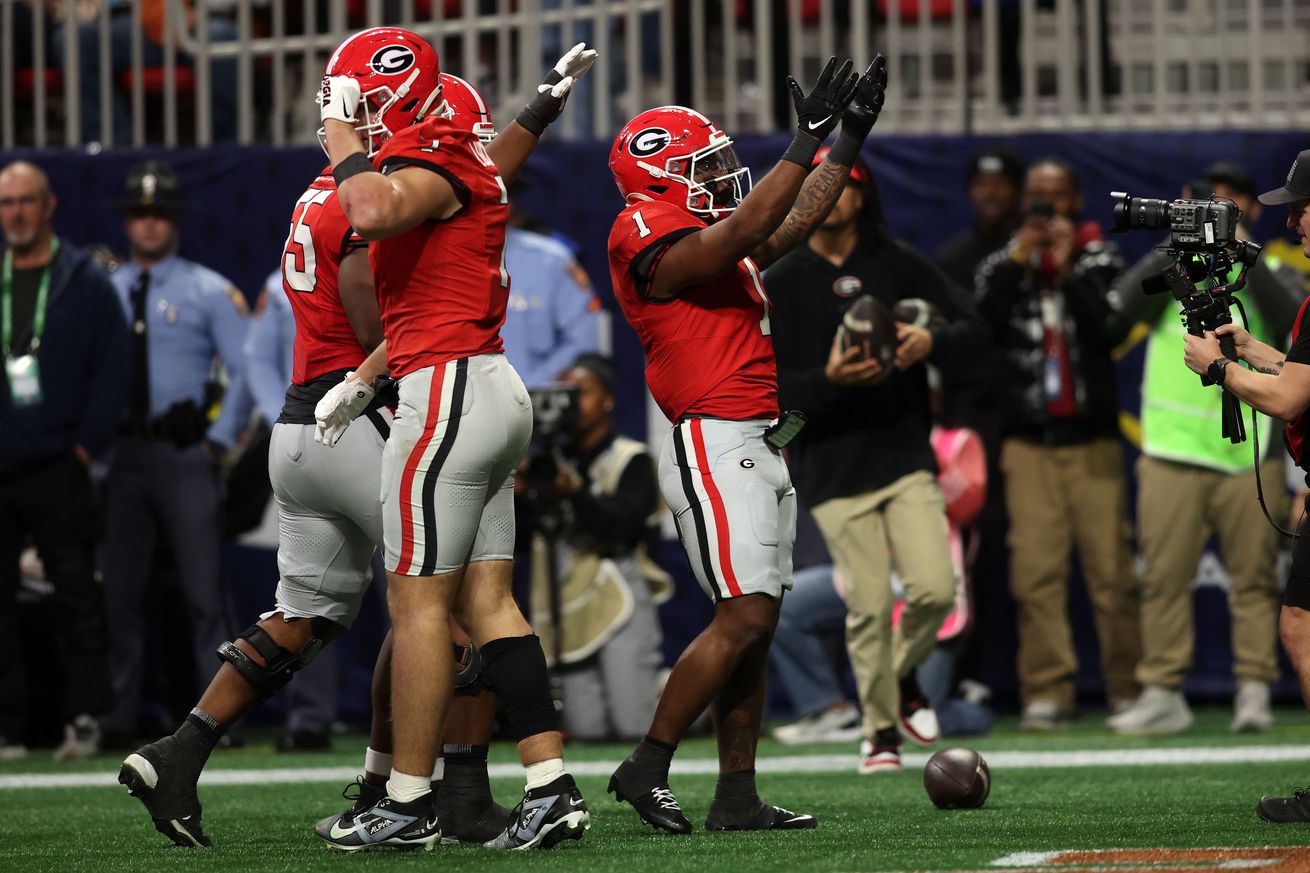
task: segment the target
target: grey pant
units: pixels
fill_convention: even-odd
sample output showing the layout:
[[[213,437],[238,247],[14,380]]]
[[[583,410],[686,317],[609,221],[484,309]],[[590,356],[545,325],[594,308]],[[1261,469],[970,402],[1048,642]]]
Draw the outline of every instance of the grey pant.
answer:
[[[565,728],[574,738],[592,740],[611,738],[634,739],[643,737],[650,725],[658,698],[658,673],[663,661],[661,650],[662,639],[656,605],[652,602],[649,587],[631,559],[617,559],[616,563],[633,593],[634,607],[632,617],[597,653],[582,665],[562,673]]]
[[[220,546],[220,492],[218,474],[201,444],[179,449],[170,442],[125,438],[119,441],[109,479],[108,507],[103,558],[106,606],[112,643],[112,661],[115,707],[103,722],[110,731],[132,734],[136,732],[144,670],[145,626],[148,613],[144,601],[160,537],[170,545],[190,626],[198,692],[207,685],[214,672],[217,646],[231,638],[233,624],[228,597],[222,582]]]

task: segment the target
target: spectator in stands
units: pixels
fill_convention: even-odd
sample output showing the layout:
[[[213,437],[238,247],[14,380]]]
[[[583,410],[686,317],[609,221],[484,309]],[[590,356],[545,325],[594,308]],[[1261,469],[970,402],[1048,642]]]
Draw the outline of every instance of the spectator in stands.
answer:
[[[859,161],[833,211],[806,245],[781,259],[766,275],[782,407],[804,410],[810,421],[790,450],[790,467],[799,496],[810,505],[846,587],[847,637],[866,729],[859,772],[873,773],[900,769],[901,727],[915,743],[930,744],[939,736],[937,721],[914,677],[914,669],[932,652],[936,632],[955,601],[956,572],[950,557],[947,524],[930,439],[929,394],[925,360],[944,368],[969,367],[986,346],[986,330],[967,295],[922,256],[891,236],[886,226],[878,190],[868,166]],[[930,302],[945,318],[925,326],[898,323],[895,365],[885,372],[877,359],[860,360],[858,346],[843,351],[837,333],[848,303],[860,293],[870,294],[889,309],[898,301],[914,297]],[[899,636],[893,639],[891,572],[893,561],[908,596]]]
[[[1171,294],[1143,294],[1142,285],[1170,265],[1170,256],[1154,250],[1121,276],[1115,287],[1131,317],[1151,326],[1142,383],[1142,457],[1137,468],[1143,657],[1135,675],[1144,688],[1137,704],[1107,721],[1119,733],[1177,733],[1192,725],[1192,715],[1180,689],[1194,658],[1192,581],[1209,537],[1216,536],[1232,585],[1229,591],[1234,669],[1238,684],[1232,731],[1266,731],[1272,726],[1269,683],[1278,677],[1276,649],[1279,590],[1276,566],[1279,535],[1249,503],[1256,489],[1250,447],[1221,439],[1220,393],[1175,364],[1184,349],[1186,333]],[[1271,346],[1283,346],[1303,297],[1300,275],[1266,254],[1250,273],[1243,297],[1249,324],[1236,309],[1232,317],[1256,339]],[[1183,196],[1230,198],[1243,212],[1237,236],[1246,240],[1260,213],[1254,182],[1244,169],[1228,162],[1214,165]],[[1261,447],[1270,449],[1260,467],[1274,515],[1280,519],[1286,510],[1282,450],[1268,418],[1260,417]]]
[[[177,256],[182,200],[177,173],[167,164],[151,160],[134,167],[128,176],[122,201],[131,258],[112,277],[132,329],[133,378],[130,402],[109,479],[109,512],[104,558],[105,585],[114,637],[113,662],[116,705],[105,727],[123,736],[135,736],[144,663],[146,614],[143,604],[157,537],[165,536],[171,546],[191,627],[198,684],[203,689],[211,675],[214,652],[232,634],[230,611],[220,572],[220,503],[218,465],[226,449],[234,445],[244,424],[242,404],[226,403],[216,421],[209,420],[211,372],[218,358],[233,385],[242,383],[248,306],[240,292],[218,273]]]
[[[1022,160],[1010,147],[994,146],[978,151],[968,163],[968,196],[975,215],[975,224],[951,238],[939,248],[935,256],[936,264],[961,287],[972,290],[977,267],[990,255],[1005,245],[1019,225],[1021,218],[1020,201],[1023,190],[1025,168]]]
[[[34,542],[52,587],[59,616],[55,646],[64,667],[65,738],[55,755],[60,758],[86,757],[99,751],[98,716],[112,706],[108,636],[103,595],[94,575],[94,549],[99,528],[99,506],[87,467],[112,445],[127,400],[131,363],[126,326],[108,277],[83,251],[57,238],[51,223],[57,204],[44,171],[21,160],[0,168],[0,226],[5,244],[0,272],[0,302],[5,316],[0,338],[6,377],[0,384],[0,762],[25,757],[27,682],[15,598],[19,587],[19,559],[30,538]],[[39,654],[42,662],[49,658],[49,649]]]
[[[278,269],[269,276],[263,289],[261,305],[251,323],[245,346],[247,382],[253,395],[259,416],[270,429],[279,420],[288,384],[292,383],[295,323],[291,307],[283,287],[282,270]],[[330,731],[337,714],[339,646],[328,646],[308,665],[295,674],[288,686],[286,727],[274,744],[279,752],[312,751],[331,748]]]
[[[996,351],[1003,431],[1001,466],[1010,521],[1011,591],[1018,605],[1018,665],[1024,729],[1047,730],[1061,726],[1074,705],[1075,656],[1067,611],[1070,548],[1076,543],[1094,611],[1108,696],[1116,711],[1133,703],[1139,690],[1133,676],[1141,651],[1137,597],[1121,448],[1117,439],[1118,410],[1111,351],[1127,334],[1130,325],[1110,284],[1123,269],[1123,260],[1094,222],[1077,222],[1083,201],[1073,169],[1060,159],[1046,158],[1029,167],[1024,196],[1027,216],[1006,247],[989,257],[978,270],[976,289],[979,308],[991,328]]]
[[[576,359],[560,380],[579,389],[579,412],[553,482],[541,491],[554,504],[548,511],[567,521],[566,533],[556,555],[560,596],[562,635],[560,648],[565,730],[576,739],[641,739],[652,719],[659,694],[658,675],[663,663],[657,606],[672,595],[672,579],[651,560],[647,545],[657,525],[662,503],[657,486],[655,464],[645,445],[619,434],[613,423],[615,373],[608,358],[587,352]],[[532,620],[548,658],[554,659],[556,634],[550,604],[548,549],[539,534],[533,547]]]
[[[602,309],[586,273],[568,247],[556,239],[528,229],[523,214],[513,208],[506,237],[505,266],[512,278],[506,320],[501,332],[507,357],[528,387],[551,382],[581,354],[602,350]]]
[[[124,0],[80,0],[76,7],[79,18],[56,27],[52,40],[53,64],[64,64],[66,40],[75,39],[75,52],[78,59],[78,108],[82,141],[124,145],[132,140],[130,105],[134,22],[130,4]],[[196,40],[199,26],[205,26],[209,43],[231,42],[239,38],[233,19],[215,10],[224,4],[212,2],[207,6],[208,18],[202,22],[192,0],[183,0],[180,6],[186,19],[180,23],[164,15],[169,0],[140,0],[142,68],[163,68],[165,61],[166,26],[173,28],[176,63],[181,67],[192,67],[196,59],[182,49],[180,39]],[[229,57],[210,62],[210,115],[214,143],[235,140],[237,124],[237,58]],[[101,76],[100,5],[109,5],[109,53],[110,83],[103,85]],[[112,130],[104,128],[101,116],[101,87],[110,88]]]

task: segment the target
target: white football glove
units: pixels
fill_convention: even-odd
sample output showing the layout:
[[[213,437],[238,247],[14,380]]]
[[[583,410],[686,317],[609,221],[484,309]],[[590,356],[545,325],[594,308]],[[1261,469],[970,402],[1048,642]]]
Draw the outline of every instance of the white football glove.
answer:
[[[317,404],[315,410],[316,425],[315,440],[329,447],[335,446],[353,420],[359,416],[372,400],[375,393],[374,388],[355,377],[355,373],[351,370],[342,382],[332,387]]]
[[[356,120],[356,114],[361,98],[361,90],[358,80],[349,76],[324,76],[317,101],[320,106],[320,116],[323,121],[331,119],[353,124]]]
[[[580,42],[571,48],[553,67],[553,72],[561,79],[571,78],[575,81],[581,78],[591,68],[598,56],[598,52],[592,49],[588,49],[584,42]],[[557,84],[551,81],[553,77],[549,76],[539,91],[547,90],[544,86]]]

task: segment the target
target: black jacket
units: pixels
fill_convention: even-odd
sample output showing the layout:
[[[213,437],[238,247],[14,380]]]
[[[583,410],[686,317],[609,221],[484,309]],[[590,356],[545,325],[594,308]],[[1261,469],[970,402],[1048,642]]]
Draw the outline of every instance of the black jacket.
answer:
[[[1003,433],[1053,445],[1077,444],[1117,433],[1118,405],[1111,352],[1127,335],[1131,325],[1110,285],[1125,266],[1121,255],[1113,244],[1096,240],[1075,258],[1070,274],[1052,290],[1062,298],[1065,330],[1069,343],[1076,413],[1073,417],[1054,419],[1047,412],[1043,378],[1045,363],[1041,302],[1042,282],[1036,270],[1013,259],[1010,245],[993,254],[978,268],[975,291],[978,309],[991,329],[994,343],[993,382],[997,387],[996,400],[1000,407]]]
[[[918,470],[937,472],[929,437],[932,424],[925,367],[894,372],[879,384],[868,387],[837,387],[828,381],[824,372],[835,333],[852,298],[839,297],[832,289],[839,278],[853,276],[860,280],[861,292],[870,294],[889,307],[902,298],[923,298],[936,306],[949,323],[931,326],[934,342],[929,361],[944,369],[971,367],[987,345],[986,330],[967,294],[920,254],[898,241],[872,250],[859,246],[840,268],[806,247],[790,253],[765,273],[765,285],[772,304],[771,322],[782,407],[804,411],[810,421],[789,448],[789,465],[800,496],[812,507],[835,497],[847,497],[882,488]]]
[[[53,262],[45,330],[36,354],[43,402],[19,408],[12,405],[7,378],[0,380],[0,474],[71,452],[76,444],[96,456],[107,450],[116,438],[129,396],[131,373],[130,338],[122,309],[107,274],[83,250],[62,242]],[[31,340],[31,325],[15,325],[15,352],[25,352]]]

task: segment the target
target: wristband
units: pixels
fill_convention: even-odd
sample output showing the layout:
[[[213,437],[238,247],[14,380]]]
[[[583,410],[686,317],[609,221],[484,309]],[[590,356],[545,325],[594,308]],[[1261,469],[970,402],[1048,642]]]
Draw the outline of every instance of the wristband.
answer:
[[[536,99],[523,108],[516,117],[516,122],[534,136],[539,137],[543,134],[546,128],[554,119],[546,117],[535,108]]]
[[[843,131],[828,152],[826,158],[829,162],[852,168],[859,157],[863,141]]]
[[[813,159],[821,144],[821,139],[806,133],[798,131],[782,156],[781,161],[789,161],[797,164],[808,170],[812,167]]]
[[[366,155],[357,151],[345,158],[333,168],[332,173],[337,185],[341,186],[349,178],[363,173],[378,172]]]

